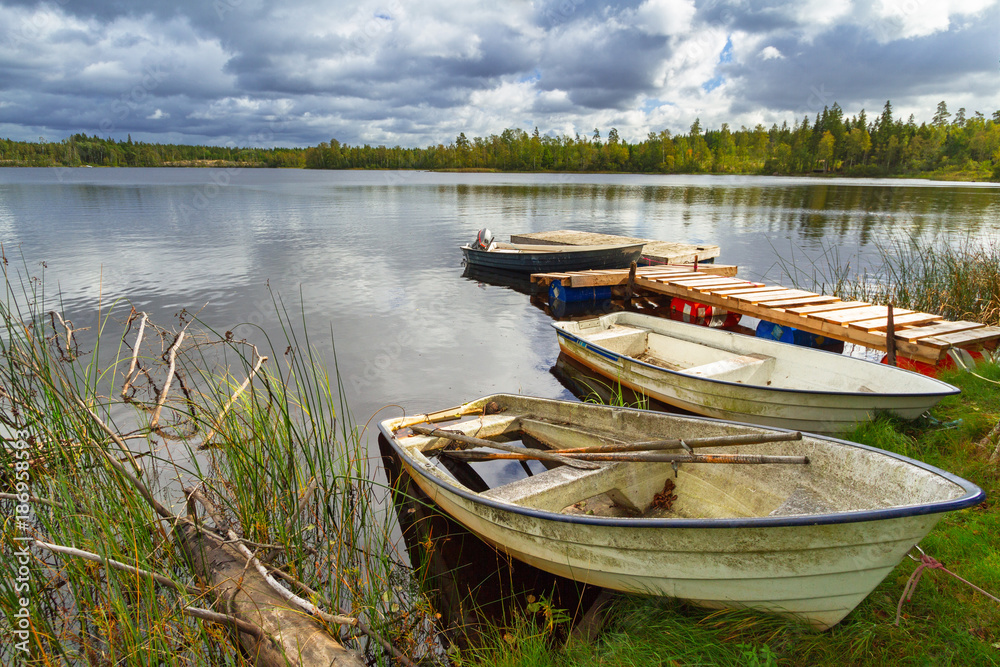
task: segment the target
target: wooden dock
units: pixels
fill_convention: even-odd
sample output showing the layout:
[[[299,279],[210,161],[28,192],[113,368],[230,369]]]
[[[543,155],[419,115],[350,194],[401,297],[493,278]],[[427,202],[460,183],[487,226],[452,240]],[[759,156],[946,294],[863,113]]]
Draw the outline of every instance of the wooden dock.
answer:
[[[636,291],[675,297],[712,306],[823,336],[883,351],[887,350],[888,307],[857,301],[843,301],[837,297],[723,276],[711,275],[701,270],[708,265],[695,272],[681,267],[645,267],[636,271],[633,287]],[[938,315],[893,308],[896,353],[934,365],[952,348],[973,348],[1000,340],[1000,328],[973,322],[947,321]],[[588,271],[531,275],[532,282],[546,286],[559,279],[564,287],[591,287],[599,285],[626,285],[629,279],[629,270],[623,269],[614,271]]]
[[[688,264],[696,262],[712,262],[720,253],[720,246],[711,244],[689,244],[568,230],[520,234],[511,236],[511,243],[547,245],[613,245],[635,243],[644,243],[641,265]]]

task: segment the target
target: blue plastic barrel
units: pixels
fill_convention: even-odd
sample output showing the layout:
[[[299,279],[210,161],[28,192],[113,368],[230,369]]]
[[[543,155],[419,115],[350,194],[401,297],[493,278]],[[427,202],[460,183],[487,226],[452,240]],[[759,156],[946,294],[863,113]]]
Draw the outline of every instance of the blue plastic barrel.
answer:
[[[556,301],[570,302],[593,301],[598,301],[611,298],[612,294],[611,286],[584,287],[576,288],[563,286],[562,281],[557,279],[550,282],[549,293],[550,304]]]
[[[761,320],[757,326],[754,334],[758,337],[818,349],[839,353],[843,351],[844,343],[841,341],[803,331],[790,327],[781,325],[767,321]]]

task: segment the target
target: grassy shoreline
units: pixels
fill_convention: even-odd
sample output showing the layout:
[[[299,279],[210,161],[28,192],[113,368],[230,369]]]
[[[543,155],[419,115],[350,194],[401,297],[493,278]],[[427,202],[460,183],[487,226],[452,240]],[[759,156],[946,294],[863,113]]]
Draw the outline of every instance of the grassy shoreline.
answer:
[[[541,614],[522,613],[515,622],[488,631],[486,643],[464,652],[459,663],[465,667],[494,665],[508,667],[595,667],[609,665],[836,665],[1000,665],[1000,605],[938,570],[926,570],[911,600],[903,603],[899,628],[894,625],[898,601],[917,564],[907,558],[840,624],[821,634],[799,623],[752,611],[708,611],[674,599],[626,595],[616,595],[601,634],[592,640],[568,639],[569,627],[551,626]],[[922,544],[925,551],[952,571],[994,595],[1000,597],[1000,462],[989,459],[995,443],[979,444],[1000,419],[1000,383],[1000,365],[984,363],[975,370],[982,378],[955,369],[941,378],[962,388],[963,394],[945,399],[933,413],[939,423],[907,423],[884,418],[856,428],[847,438],[921,460],[973,481],[984,489],[988,500],[975,508],[947,514]]]

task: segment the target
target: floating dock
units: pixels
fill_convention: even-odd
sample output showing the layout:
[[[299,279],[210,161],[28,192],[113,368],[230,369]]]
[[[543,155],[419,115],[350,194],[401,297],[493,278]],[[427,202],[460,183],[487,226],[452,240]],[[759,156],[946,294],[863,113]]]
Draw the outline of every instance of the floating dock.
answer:
[[[883,351],[887,350],[888,307],[857,301],[843,301],[836,297],[724,276],[712,275],[703,270],[713,265],[698,266],[697,272],[681,267],[645,267],[637,270],[632,284],[634,293],[664,295],[712,306],[823,336]],[[973,322],[947,321],[938,315],[893,308],[895,348],[898,354],[933,365],[938,363],[951,348],[973,348],[1000,340],[1000,328]],[[547,287],[557,280],[566,288],[629,284],[629,269],[596,272],[588,271],[531,275],[531,281]]]
[[[511,243],[545,245],[615,245],[635,243],[644,243],[640,265],[686,264],[712,262],[720,253],[720,246],[711,244],[689,244],[568,230],[520,234],[511,236]]]

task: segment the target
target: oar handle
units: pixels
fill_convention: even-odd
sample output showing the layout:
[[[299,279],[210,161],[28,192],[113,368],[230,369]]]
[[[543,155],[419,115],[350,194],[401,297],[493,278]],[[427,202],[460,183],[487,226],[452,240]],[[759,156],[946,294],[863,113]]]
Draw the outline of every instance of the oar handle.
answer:
[[[512,453],[528,452],[533,459],[548,460],[564,464],[575,468],[592,470],[602,467],[597,464],[587,461],[570,458],[549,452],[521,447],[474,437],[452,431],[435,428],[414,425],[409,427],[412,431],[421,435],[444,438],[468,446],[490,448]]]

